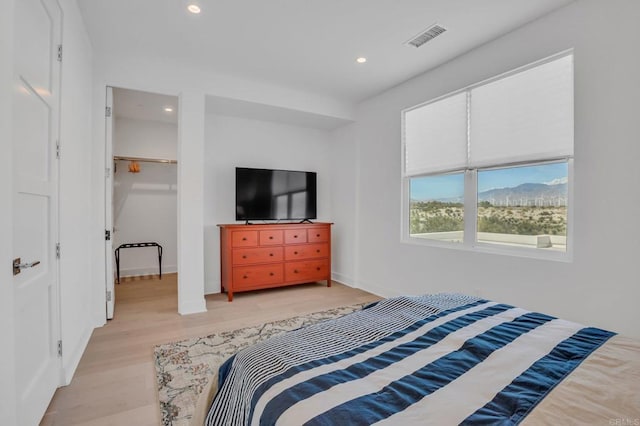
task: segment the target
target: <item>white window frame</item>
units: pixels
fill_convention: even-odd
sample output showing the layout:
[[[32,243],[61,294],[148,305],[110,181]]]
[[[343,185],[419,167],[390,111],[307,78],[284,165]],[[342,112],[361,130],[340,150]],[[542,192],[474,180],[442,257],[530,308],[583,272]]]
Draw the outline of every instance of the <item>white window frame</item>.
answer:
[[[472,89],[566,56],[573,55],[573,50],[568,50],[486,80],[449,93],[421,104],[403,110],[401,114],[401,153],[402,165],[401,188],[402,199],[401,214],[401,242],[416,245],[512,256],[566,262],[572,262],[573,258],[574,234],[573,230],[574,222],[573,218],[574,202],[573,198],[574,176],[574,156],[557,158],[542,158],[520,163],[497,164],[480,168],[468,168],[435,173],[407,176],[405,172],[406,159],[405,128],[404,116],[406,112],[420,107],[463,92],[469,93]],[[566,251],[560,251],[548,250],[537,248],[485,243],[477,241],[478,205],[477,200],[477,180],[478,172],[492,169],[550,164],[560,162],[567,162],[567,212]],[[436,240],[427,238],[411,237],[410,232],[410,179],[426,176],[436,176],[464,171],[464,235],[462,243]]]

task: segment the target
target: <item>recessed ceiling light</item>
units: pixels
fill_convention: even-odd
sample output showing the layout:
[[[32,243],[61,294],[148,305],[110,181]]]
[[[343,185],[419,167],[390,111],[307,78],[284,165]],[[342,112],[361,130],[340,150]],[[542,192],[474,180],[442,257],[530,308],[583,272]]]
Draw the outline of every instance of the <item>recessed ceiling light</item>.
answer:
[[[165,107],[164,106],[164,111],[167,112],[173,112],[173,107],[169,106]]]
[[[187,6],[188,11],[194,14],[198,14],[201,12],[201,8],[196,4],[194,4],[192,3]]]
[[[358,57],[356,60],[357,63],[362,64],[366,62],[368,60],[364,57]]]

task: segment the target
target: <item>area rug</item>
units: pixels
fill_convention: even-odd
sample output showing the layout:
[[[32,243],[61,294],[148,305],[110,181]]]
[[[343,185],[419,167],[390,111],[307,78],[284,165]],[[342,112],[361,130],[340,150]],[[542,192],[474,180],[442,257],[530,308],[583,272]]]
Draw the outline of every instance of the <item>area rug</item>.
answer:
[[[251,345],[277,335],[326,320],[333,319],[361,309],[365,304],[356,304],[248,327],[156,346],[154,351],[156,374],[162,420],[163,425],[179,426],[188,424],[194,410],[199,395],[224,361],[238,351]]]

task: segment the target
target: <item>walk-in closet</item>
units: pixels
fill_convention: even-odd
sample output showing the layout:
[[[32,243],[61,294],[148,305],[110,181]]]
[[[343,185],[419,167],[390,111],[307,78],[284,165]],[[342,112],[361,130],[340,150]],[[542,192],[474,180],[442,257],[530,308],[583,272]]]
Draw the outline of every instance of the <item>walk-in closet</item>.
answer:
[[[107,310],[109,314],[109,302],[114,301],[113,314],[107,316],[116,318],[120,309],[135,309],[138,303],[156,303],[159,310],[176,310],[177,304],[177,181],[178,97],[110,87],[112,96],[112,105],[107,105],[107,116],[111,115],[111,126],[107,131],[107,139],[111,139],[111,154],[106,157],[112,160],[112,173],[107,172],[107,189],[111,210],[106,213],[107,218],[111,215],[112,230],[109,256],[114,278],[113,295],[107,294]]]

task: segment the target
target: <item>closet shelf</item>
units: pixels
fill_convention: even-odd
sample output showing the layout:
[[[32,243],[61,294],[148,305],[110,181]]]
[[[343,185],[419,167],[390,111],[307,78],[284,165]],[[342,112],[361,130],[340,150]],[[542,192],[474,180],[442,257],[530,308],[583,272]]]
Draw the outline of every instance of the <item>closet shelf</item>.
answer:
[[[149,162],[154,163],[156,163],[177,164],[177,160],[152,158],[136,157],[114,156],[113,159],[115,161],[121,160],[126,161]]]

